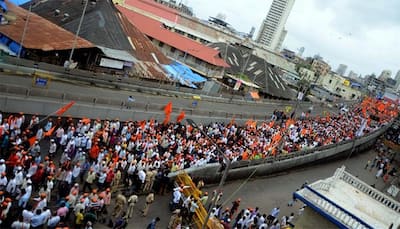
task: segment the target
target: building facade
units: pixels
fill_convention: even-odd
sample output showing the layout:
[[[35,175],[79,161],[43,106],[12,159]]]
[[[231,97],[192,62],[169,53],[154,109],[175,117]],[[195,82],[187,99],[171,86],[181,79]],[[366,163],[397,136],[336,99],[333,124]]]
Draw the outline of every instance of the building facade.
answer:
[[[391,77],[392,73],[390,70],[383,70],[380,75],[379,78],[380,80],[385,81],[389,78]]]
[[[400,90],[400,70],[399,70],[396,75],[395,78],[396,82],[395,87],[394,86],[395,91],[399,92]]]
[[[301,80],[305,80],[306,81],[312,83],[316,82],[318,78],[316,77],[315,72],[306,68],[302,67],[300,67],[298,71],[300,76]]]
[[[318,76],[324,76],[330,72],[331,68],[331,66],[327,63],[321,59],[319,58],[314,58],[311,62],[311,70],[313,70],[316,74]]]
[[[323,76],[324,77],[319,77],[318,82],[318,84],[327,90],[337,95],[343,99],[348,100],[355,100],[361,98],[361,92],[358,87],[354,87],[351,81],[333,72],[330,72],[330,73]]]
[[[294,4],[294,0],[274,0],[266,17],[262,23],[256,41],[268,49],[273,50],[278,50],[279,46],[280,40],[282,39],[282,35],[287,19]]]

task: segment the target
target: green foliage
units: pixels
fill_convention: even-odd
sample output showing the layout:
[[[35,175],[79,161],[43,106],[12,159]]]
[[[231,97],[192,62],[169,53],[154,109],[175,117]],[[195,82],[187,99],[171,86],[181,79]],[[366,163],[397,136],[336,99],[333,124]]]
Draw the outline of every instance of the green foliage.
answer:
[[[237,76],[240,80],[248,82],[252,82],[251,81],[248,76],[242,73],[239,73]]]

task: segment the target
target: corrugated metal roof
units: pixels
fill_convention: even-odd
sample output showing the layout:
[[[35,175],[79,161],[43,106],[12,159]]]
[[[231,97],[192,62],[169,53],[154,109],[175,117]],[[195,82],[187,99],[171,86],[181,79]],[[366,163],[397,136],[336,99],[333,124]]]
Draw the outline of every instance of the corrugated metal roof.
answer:
[[[28,23],[23,43],[23,46],[28,49],[36,49],[45,51],[62,50],[67,50],[72,48],[75,37],[74,34],[37,15],[31,12]],[[11,22],[10,24],[0,26],[0,33],[17,42],[21,41],[23,32],[28,14],[28,11],[13,4],[7,1],[9,7],[9,11],[16,16],[16,20]],[[77,38],[76,49],[83,48],[89,48],[94,47],[93,43],[81,38]]]
[[[261,87],[260,91],[273,96],[281,98],[292,99],[296,95],[291,88],[289,88],[281,77],[279,72],[270,64],[266,62],[266,60],[252,54],[250,49],[238,47],[232,45],[228,45],[225,43],[214,43],[209,45],[221,51],[221,55],[228,63],[231,67],[225,70],[228,73],[237,74],[242,73],[249,77],[252,82]]]
[[[170,63],[170,60],[155,47],[153,45],[150,40],[146,37],[137,29],[118,11],[110,0],[103,0],[93,4],[89,4],[87,8],[80,32],[80,36],[92,42],[96,45],[117,50],[123,50],[130,53],[139,60],[155,62],[152,54],[156,56],[160,63],[165,64]],[[76,31],[83,9],[82,1],[74,0],[49,0],[36,3],[32,10],[36,13],[57,24],[70,31]],[[54,14],[56,9],[60,11],[59,15]],[[28,8],[30,4],[25,4],[24,7]],[[62,15],[68,14],[67,19]]]
[[[132,55],[125,51],[121,50],[112,49],[101,46],[96,46],[101,49],[101,50],[106,56],[114,59],[123,60],[129,62],[137,62],[137,59],[132,56]]]

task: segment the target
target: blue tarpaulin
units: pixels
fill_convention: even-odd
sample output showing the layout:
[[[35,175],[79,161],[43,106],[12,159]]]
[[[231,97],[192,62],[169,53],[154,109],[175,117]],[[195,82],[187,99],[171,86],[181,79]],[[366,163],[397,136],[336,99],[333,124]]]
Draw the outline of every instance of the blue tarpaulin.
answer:
[[[192,72],[190,68],[175,61],[168,65],[163,65],[164,70],[169,74],[169,76],[175,80],[177,80],[183,85],[185,85],[193,88],[197,88],[196,83],[201,83],[206,81],[206,78],[203,77],[198,74]]]
[[[16,5],[20,5],[24,4],[28,2],[30,2],[30,0],[8,0],[11,2]]]

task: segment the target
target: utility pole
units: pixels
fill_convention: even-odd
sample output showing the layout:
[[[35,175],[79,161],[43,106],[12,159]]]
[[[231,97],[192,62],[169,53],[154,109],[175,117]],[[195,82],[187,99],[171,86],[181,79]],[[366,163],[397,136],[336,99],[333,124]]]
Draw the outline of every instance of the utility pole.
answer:
[[[30,17],[32,9],[32,1],[29,6],[29,9],[25,23],[22,35],[19,49],[17,54],[17,58],[20,59],[21,54],[24,41],[26,34],[27,29]]]
[[[69,58],[69,62],[70,64],[72,63],[72,59],[74,51],[75,50],[77,41],[81,27],[81,25],[82,25],[85,14],[89,0],[84,0],[85,2],[85,3],[80,20],[78,26],[73,43]]]
[[[225,168],[219,184],[218,187],[217,191],[223,190],[222,189],[228,174],[231,162],[230,160],[215,142],[201,129],[198,126],[192,119],[186,119],[189,124],[193,127],[198,129],[212,144],[216,149],[218,153],[223,159],[225,164]],[[214,197],[209,210],[202,226],[202,229],[206,229],[207,228],[207,224],[209,220],[211,213],[211,212],[215,205],[218,198],[218,192],[216,192]]]

